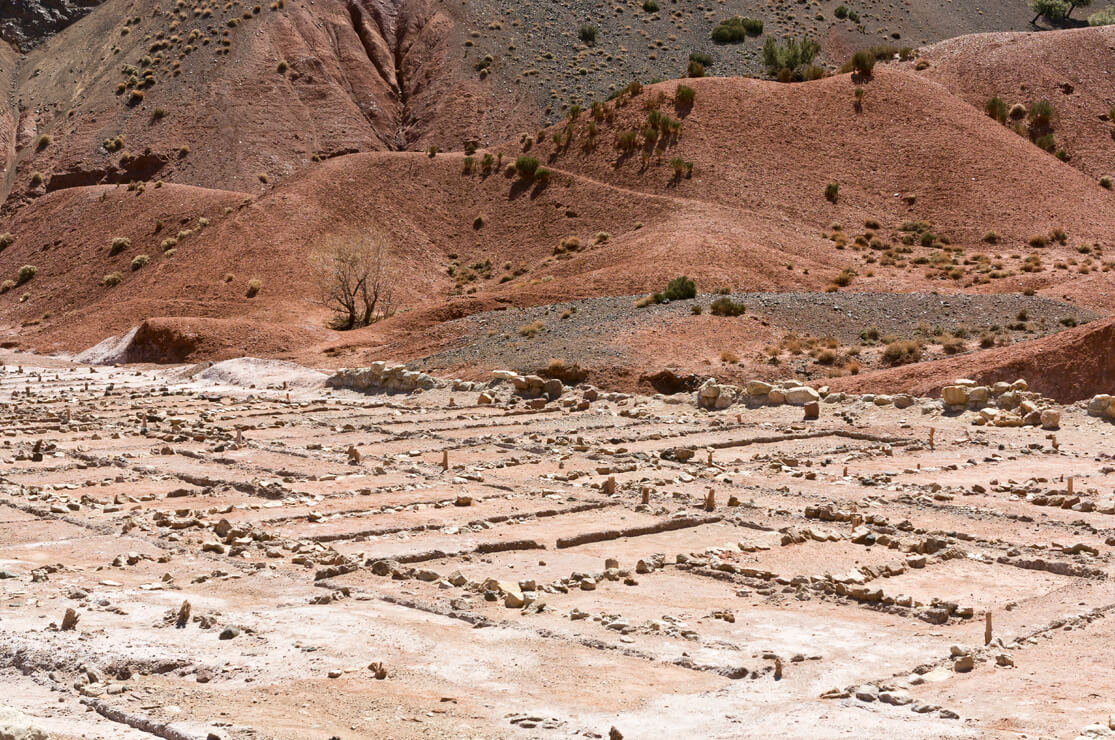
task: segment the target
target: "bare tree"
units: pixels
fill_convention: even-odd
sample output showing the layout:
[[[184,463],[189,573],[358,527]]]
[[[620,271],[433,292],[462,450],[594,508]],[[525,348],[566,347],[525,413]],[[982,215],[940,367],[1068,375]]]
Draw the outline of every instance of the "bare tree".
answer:
[[[334,329],[345,330],[362,327],[393,314],[396,309],[388,242],[382,235],[372,232],[360,232],[329,238],[311,257],[311,268],[317,287],[316,302],[332,310],[334,315],[331,325]]]

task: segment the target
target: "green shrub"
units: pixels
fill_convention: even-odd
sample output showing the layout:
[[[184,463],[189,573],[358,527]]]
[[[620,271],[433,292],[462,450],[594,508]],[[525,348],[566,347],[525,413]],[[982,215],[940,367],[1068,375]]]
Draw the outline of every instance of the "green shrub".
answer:
[[[721,316],[739,316],[745,313],[746,309],[745,304],[732,301],[729,297],[722,296],[715,299],[710,305],[709,310],[712,315]]]
[[[642,7],[645,12],[650,13],[656,13],[659,11],[659,7],[655,0],[644,0]]]
[[[117,285],[122,281],[123,277],[120,272],[114,272],[105,275],[101,282],[102,285],[108,287],[113,287]]]
[[[686,76],[692,78],[699,78],[705,76],[705,66],[699,62],[690,60],[688,63],[686,71]]]
[[[835,9],[834,14],[837,19],[843,20],[848,17],[848,10],[846,6],[840,5]]]
[[[876,56],[871,50],[861,50],[852,55],[851,62],[852,71],[860,75],[867,76],[871,76],[876,60]]]
[[[760,35],[763,30],[763,20],[736,16],[722,21],[713,29],[711,36],[712,40],[717,43],[735,43],[742,42],[749,35]]]
[[[1064,19],[1069,13],[1073,6],[1065,0],[1029,0],[1030,9],[1035,12],[1035,16],[1031,22],[1036,22],[1038,18],[1043,16],[1051,21],[1059,21]],[[1078,2],[1072,5],[1079,4],[1083,4]]]
[[[1048,100],[1044,99],[1033,104],[1029,109],[1028,116],[1031,126],[1037,128],[1044,128],[1050,125],[1053,113],[1053,106]]]
[[[48,134],[42,134],[38,139],[36,143],[36,149],[39,151],[45,150],[52,142],[52,137]]]
[[[1053,153],[1056,149],[1056,143],[1053,134],[1047,133],[1035,139],[1035,144],[1040,148],[1048,152]]]
[[[666,289],[661,295],[668,300],[676,300],[691,299],[696,296],[696,287],[694,282],[686,276],[679,276],[670,281]]]
[[[985,110],[986,114],[1001,123],[1005,123],[1008,116],[1008,107],[1004,101],[998,96],[994,96],[987,101],[985,105]]]
[[[526,155],[521,155],[516,158],[514,165],[515,171],[522,180],[533,181],[538,173],[540,163],[536,158]]]
[[[35,277],[37,273],[37,268],[32,265],[23,265],[18,271],[17,276],[16,285],[22,285]]]
[[[1088,22],[1090,26],[1115,25],[1115,5],[1110,5],[1105,8],[1088,16]]]
[[[0,294],[3,294],[11,290],[15,285],[15,281],[8,279],[10,280],[4,280],[0,285]]]
[[[772,36],[768,36],[763,48],[763,63],[769,75],[782,81],[791,81],[803,79],[801,68],[811,66],[820,50],[819,44],[808,36],[800,39],[791,38],[782,43]]]
[[[0,234],[0,252],[4,251],[4,250],[14,242],[14,237],[9,231],[4,233]]]
[[[147,265],[151,259],[146,255],[138,255],[130,262],[131,270],[136,271]]]
[[[110,243],[109,256],[114,256],[127,249],[131,246],[130,239],[123,237],[114,237]]]
[[[590,24],[585,24],[579,27],[578,35],[579,39],[587,45],[594,45],[599,32],[598,28]]]
[[[685,85],[678,85],[675,91],[675,104],[681,107],[691,107],[695,99],[695,92],[693,88]]]
[[[688,60],[691,62],[695,62],[706,68],[714,65],[714,58],[709,54],[702,52],[693,52],[689,54]]]
[[[1112,190],[1113,184],[1112,177],[1108,176],[1102,176],[1099,181],[1100,186],[1108,190]],[[0,243],[2,243],[2,237],[0,237]]]
[[[248,288],[246,293],[246,297],[251,298],[255,297],[258,293],[262,286],[262,281],[258,279],[251,279],[248,284]]]
[[[839,196],[839,184],[834,182],[828,184],[825,189],[825,199],[833,203],[836,203]]]

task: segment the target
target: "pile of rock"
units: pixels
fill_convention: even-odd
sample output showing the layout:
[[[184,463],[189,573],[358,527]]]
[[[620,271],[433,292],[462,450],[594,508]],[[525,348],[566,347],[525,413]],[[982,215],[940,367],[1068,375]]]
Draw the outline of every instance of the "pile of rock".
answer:
[[[425,373],[407,369],[405,365],[391,365],[382,361],[377,361],[364,368],[343,368],[325,380],[327,387],[344,388],[365,392],[383,391],[409,393],[419,389],[427,390],[441,386],[443,382]]]
[[[1107,394],[1100,394],[1091,398],[1087,403],[1087,413],[1092,416],[1110,419],[1115,419],[1115,396]]]
[[[727,384],[721,384],[710,378],[703,382],[697,391],[697,404],[700,408],[713,409],[725,409],[737,402],[744,402],[750,407],[787,404],[804,407],[812,403],[819,403],[828,393],[827,387],[816,390],[794,379],[781,380],[773,383],[757,380],[748,381],[744,387]]]
[[[1059,429],[1061,412],[1053,406],[1054,402],[1028,390],[1028,383],[1023,379],[1017,379],[1013,383],[999,382],[989,386],[979,385],[971,379],[957,379],[950,385],[942,387],[942,399],[947,410],[954,411],[974,410],[979,413],[973,420],[974,424],[1004,427],[1037,426],[1047,429]]]
[[[545,379],[537,375],[522,375],[510,370],[495,370],[491,373],[495,380],[508,382],[512,384],[517,392],[523,396],[535,398],[545,396],[551,400],[557,399],[567,390],[561,380],[555,378]]]

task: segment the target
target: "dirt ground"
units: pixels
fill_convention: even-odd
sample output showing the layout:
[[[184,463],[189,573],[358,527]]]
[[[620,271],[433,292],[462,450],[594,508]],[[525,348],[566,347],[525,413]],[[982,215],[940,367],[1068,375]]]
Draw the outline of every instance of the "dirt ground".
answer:
[[[519,398],[508,383],[452,384],[418,393],[363,393],[325,387],[320,373],[263,361],[170,367],[91,367],[25,355],[6,355],[0,379],[0,654],[0,701],[25,723],[61,738],[744,737],[1068,737],[1106,730],[1115,675],[1108,657],[1115,595],[1112,585],[1111,424],[1066,406],[1058,429],[974,427],[972,413],[944,414],[939,400],[922,399],[902,410],[857,396],[821,403],[820,419],[805,422],[795,406],[699,411],[691,394],[647,397],[572,388],[555,400]]]

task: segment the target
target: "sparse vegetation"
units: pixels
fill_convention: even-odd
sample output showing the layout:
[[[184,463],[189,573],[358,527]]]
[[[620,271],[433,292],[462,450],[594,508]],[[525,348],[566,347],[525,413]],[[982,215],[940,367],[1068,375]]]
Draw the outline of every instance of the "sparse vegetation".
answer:
[[[246,294],[246,297],[251,298],[255,297],[259,292],[262,286],[262,281],[259,279],[253,279],[249,281]]]
[[[514,170],[521,179],[529,182],[535,180],[539,170],[540,164],[539,160],[531,156],[525,155],[521,155],[516,158],[514,165]]]
[[[540,320],[538,320],[519,326],[518,328],[519,335],[528,338],[533,338],[545,328],[544,322]]]
[[[590,24],[583,24],[578,31],[578,38],[587,45],[591,46],[595,44],[597,38],[600,30],[595,26]]]
[[[760,35],[763,30],[763,20],[737,16],[720,21],[711,33],[711,39],[717,43],[738,43],[743,41],[750,35]]]
[[[15,285],[17,286],[25,284],[34,278],[37,273],[37,266],[26,264],[19,268]]]
[[[130,248],[131,244],[130,239],[123,237],[114,237],[111,241],[109,251],[109,256],[114,256],[127,249]]]
[[[733,317],[743,315],[746,311],[746,305],[742,303],[732,301],[728,296],[721,296],[712,301],[709,308],[710,313],[717,316],[726,316]]]
[[[0,252],[4,251],[8,247],[13,243],[15,239],[13,235],[9,232],[0,233]]]
[[[150,259],[148,255],[141,254],[133,258],[130,264],[132,271],[137,271],[148,264],[149,264]]]
[[[693,88],[685,85],[678,85],[675,90],[675,94],[674,98],[675,104],[679,107],[687,108],[693,106],[695,99],[695,92]]]
[[[850,62],[853,73],[867,77],[871,77],[876,60],[875,54],[868,50],[861,50],[854,53]]]
[[[894,366],[919,362],[921,358],[922,348],[918,342],[913,340],[896,340],[887,344],[882,355],[882,359],[886,363]]]
[[[827,184],[824,194],[825,199],[832,203],[837,203],[839,196],[839,184],[834,182]]]
[[[812,65],[820,49],[819,44],[810,37],[790,38],[783,43],[769,35],[762,51],[763,63],[768,75],[783,82],[789,82],[816,79],[825,73]]]
[[[101,284],[106,287],[113,287],[117,285],[122,281],[123,277],[120,272],[113,272],[105,275],[102,279]]]

